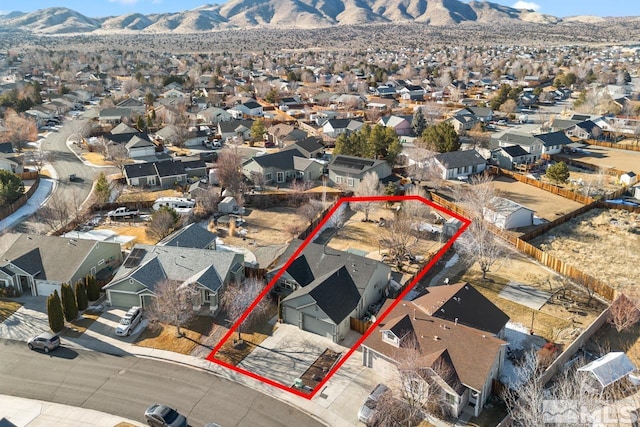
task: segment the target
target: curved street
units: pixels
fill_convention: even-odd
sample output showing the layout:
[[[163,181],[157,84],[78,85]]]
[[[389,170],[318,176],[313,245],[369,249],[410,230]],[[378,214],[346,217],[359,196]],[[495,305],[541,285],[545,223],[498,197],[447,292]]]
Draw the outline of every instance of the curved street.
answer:
[[[158,402],[173,406],[188,418],[190,425],[199,426],[212,422],[225,426],[322,426],[323,424],[287,404],[244,386],[195,369],[131,356],[120,357],[94,352],[62,347],[49,355],[35,351],[30,351],[24,343],[0,339],[0,358],[3,362],[0,366],[0,394],[4,394],[59,403],[72,406],[96,410],[143,422],[143,412],[150,404]]]

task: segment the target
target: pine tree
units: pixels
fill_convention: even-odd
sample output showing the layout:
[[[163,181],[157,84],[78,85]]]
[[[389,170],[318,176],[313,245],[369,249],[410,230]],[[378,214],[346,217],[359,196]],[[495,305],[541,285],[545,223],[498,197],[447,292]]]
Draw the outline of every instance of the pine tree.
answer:
[[[564,162],[560,162],[555,164],[548,166],[546,170],[546,177],[551,180],[558,183],[566,183],[569,178],[570,174],[568,166]]]
[[[103,204],[109,201],[111,191],[109,183],[104,172],[101,172],[98,177],[96,181],[94,190],[98,204],[102,205]]]
[[[50,295],[47,299],[47,310],[49,325],[51,329],[54,333],[60,332],[64,327],[64,319],[62,307],[60,298],[56,289],[54,293]]]
[[[78,315],[78,310],[76,302],[75,296],[71,287],[69,284],[64,283],[61,288],[62,304],[63,309],[64,313],[64,317],[68,323],[76,319]]]
[[[77,282],[75,285],[75,293],[78,311],[79,310],[81,311],[86,309],[88,305],[87,295],[86,290],[85,284],[82,282]]]
[[[87,297],[89,301],[94,301],[98,300],[100,296],[99,291],[100,291],[95,277],[93,276],[89,276],[86,278],[87,290]]]

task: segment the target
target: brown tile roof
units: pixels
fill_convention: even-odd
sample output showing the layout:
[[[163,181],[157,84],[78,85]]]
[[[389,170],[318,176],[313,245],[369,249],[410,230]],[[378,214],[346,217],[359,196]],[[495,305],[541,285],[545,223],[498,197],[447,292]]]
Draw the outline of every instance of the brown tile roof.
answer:
[[[424,365],[431,367],[446,351],[458,377],[463,384],[475,390],[481,390],[502,347],[507,343],[485,332],[446,320],[430,316],[417,305],[410,301],[401,301],[388,316],[364,342],[363,345],[391,359],[398,355],[398,348],[382,340],[382,331],[389,330],[395,330],[411,328],[423,357]],[[379,312],[384,313],[394,300],[388,300]]]

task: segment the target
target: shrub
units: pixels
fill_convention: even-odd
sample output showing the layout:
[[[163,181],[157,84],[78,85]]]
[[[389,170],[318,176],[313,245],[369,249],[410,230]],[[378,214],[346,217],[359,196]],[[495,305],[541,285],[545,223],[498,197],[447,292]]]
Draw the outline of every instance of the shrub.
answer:
[[[79,310],[81,311],[86,309],[88,305],[87,295],[85,283],[81,282],[77,282],[75,285],[75,293],[78,311]]]
[[[64,319],[62,307],[60,298],[56,289],[47,299],[47,310],[49,325],[52,331],[56,333],[61,331],[64,327]]]
[[[551,180],[558,183],[566,183],[569,178],[570,174],[568,166],[564,162],[560,162],[555,164],[548,166],[546,173],[546,177]]]
[[[70,285],[65,283],[66,284],[62,284],[61,290],[63,313],[64,311],[64,317],[66,321],[70,322],[76,319],[78,315],[78,309],[74,293]]]

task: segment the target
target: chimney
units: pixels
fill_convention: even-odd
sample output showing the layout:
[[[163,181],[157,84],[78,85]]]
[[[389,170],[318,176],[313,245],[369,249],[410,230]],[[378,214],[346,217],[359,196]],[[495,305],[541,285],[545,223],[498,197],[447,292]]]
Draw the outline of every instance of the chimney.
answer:
[[[458,318],[457,316],[454,320],[454,324],[457,325],[458,323]]]

